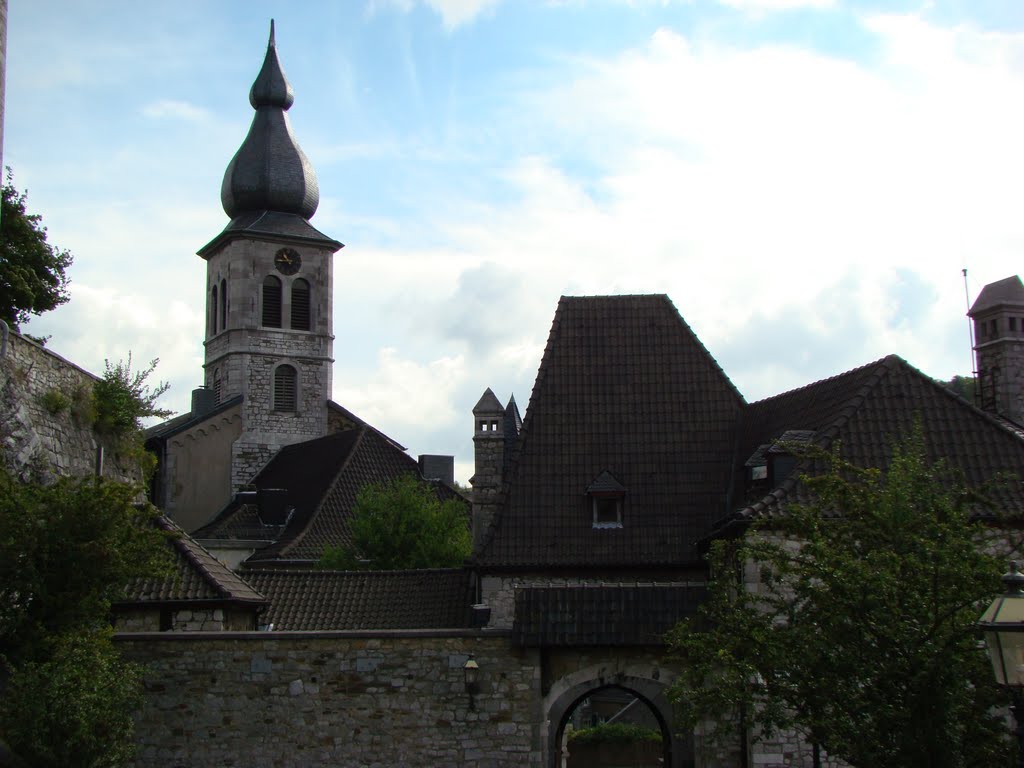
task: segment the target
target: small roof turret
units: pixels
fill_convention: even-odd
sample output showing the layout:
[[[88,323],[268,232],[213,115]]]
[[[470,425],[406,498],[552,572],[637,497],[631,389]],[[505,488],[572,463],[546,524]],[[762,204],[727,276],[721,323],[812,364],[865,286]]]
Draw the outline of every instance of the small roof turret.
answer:
[[[281,68],[276,49],[273,20],[264,63],[250,91],[249,100],[256,112],[248,134],[226,170],[222,186],[221,197],[225,212],[233,219],[243,213],[265,211],[298,215],[307,220],[313,216],[319,204],[318,182],[312,166],[293,136],[286,112],[294,102],[294,93]]]

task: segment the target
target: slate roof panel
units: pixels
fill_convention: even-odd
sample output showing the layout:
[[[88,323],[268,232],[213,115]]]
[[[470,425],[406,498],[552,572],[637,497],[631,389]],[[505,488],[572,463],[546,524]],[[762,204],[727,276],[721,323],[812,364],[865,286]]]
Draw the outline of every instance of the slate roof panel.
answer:
[[[512,639],[514,644],[528,646],[627,646],[663,644],[662,636],[684,618],[693,617],[706,596],[706,587],[697,585],[664,583],[578,585],[554,587],[527,587],[516,589]]]
[[[247,563],[297,562],[312,563],[318,560],[327,546],[347,546],[353,543],[349,519],[359,492],[366,484],[387,481],[410,473],[420,477],[418,463],[389,438],[368,426],[284,447],[251,482],[258,489],[287,489],[287,503],[294,508],[285,526],[267,525],[260,519],[258,508],[254,503],[233,502],[211,522],[192,534],[202,540],[257,540],[274,542],[252,554]],[[456,499],[468,507],[465,498],[443,483],[431,483],[441,500]]]
[[[687,563],[698,558],[695,543],[725,510],[725,494],[731,476],[736,427],[744,400],[664,295],[644,296],[561,297],[510,470],[505,504],[478,559],[482,565],[638,565]],[[608,471],[626,488],[620,529],[594,529],[587,488],[602,471]]]
[[[229,569],[192,538],[165,516],[161,515],[154,520],[157,526],[171,534],[167,544],[174,550],[174,561],[171,574],[162,578],[137,578],[126,588],[122,602],[149,603],[200,601],[224,601],[237,603],[266,604],[267,600],[244,579]]]
[[[925,436],[925,449],[931,462],[942,458],[954,469],[963,472],[965,482],[972,487],[981,487],[1003,474],[1015,478],[994,487],[992,500],[1004,514],[1024,517],[1024,441],[1019,433],[1001,421],[975,407],[894,355],[857,369],[750,405],[747,411],[741,438],[741,455],[749,455],[761,445],[779,438],[786,430],[809,429],[814,431],[813,443],[827,449],[838,444],[842,457],[860,466],[886,468],[891,460],[893,443],[910,434],[918,422]],[[795,475],[813,469],[802,463],[767,495],[727,517],[734,521],[778,514],[787,500],[807,498]],[[991,514],[979,506],[978,515]]]
[[[271,606],[261,617],[261,622],[273,624],[276,631],[376,630],[400,629],[465,628],[471,627],[471,610],[474,594],[470,571],[460,569],[352,572],[269,569],[247,571],[246,578],[271,600]]]

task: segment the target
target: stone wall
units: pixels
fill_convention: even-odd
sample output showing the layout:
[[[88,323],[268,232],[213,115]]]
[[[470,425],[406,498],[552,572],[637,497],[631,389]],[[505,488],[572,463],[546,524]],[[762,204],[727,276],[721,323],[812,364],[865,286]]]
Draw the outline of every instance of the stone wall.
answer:
[[[540,664],[537,652],[512,648],[506,636],[463,630],[446,632],[204,633],[117,634],[116,641],[126,657],[143,665],[146,694],[136,725],[138,748],[135,765],[180,768],[203,765],[287,768],[314,765],[385,767],[398,766],[541,766]],[[472,703],[465,689],[463,666],[471,653],[478,663],[480,691]]]
[[[92,429],[91,418],[92,385],[98,378],[49,350],[11,331],[0,365],[0,461],[22,479],[49,482],[61,476],[87,476],[95,473],[98,450],[103,447],[103,476],[123,481],[140,479],[136,460],[119,453],[114,442],[100,438]]]

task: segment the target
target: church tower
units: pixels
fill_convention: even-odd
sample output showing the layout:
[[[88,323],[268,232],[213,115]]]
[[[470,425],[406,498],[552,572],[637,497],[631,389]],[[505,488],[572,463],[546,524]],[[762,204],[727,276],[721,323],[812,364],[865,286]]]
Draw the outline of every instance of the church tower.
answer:
[[[1012,276],[985,286],[968,312],[974,324],[975,348],[978,392],[977,403],[982,408],[1024,426],[1024,287],[1019,276]]]
[[[319,205],[319,190],[314,170],[293,135],[287,113],[295,97],[278,60],[273,21],[265,60],[248,96],[255,113],[247,136],[226,169],[221,190],[222,205],[231,223],[197,253],[207,262],[204,386],[219,404],[241,394],[241,435],[233,445],[231,478],[234,489],[247,482],[282,446],[327,435],[327,407],[332,385],[333,341],[333,254],[343,246],[308,223]]]

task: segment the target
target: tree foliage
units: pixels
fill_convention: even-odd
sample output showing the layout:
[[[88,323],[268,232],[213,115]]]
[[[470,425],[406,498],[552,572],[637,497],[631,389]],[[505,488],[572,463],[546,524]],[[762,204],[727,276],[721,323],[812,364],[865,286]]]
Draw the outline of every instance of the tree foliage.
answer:
[[[130,353],[127,360],[112,364],[106,359],[104,376],[94,384],[93,393],[95,408],[95,427],[100,433],[123,436],[140,431],[142,427],[142,419],[149,417],[165,418],[173,415],[172,411],[158,407],[155,402],[170,388],[168,382],[161,382],[152,388],[146,383],[158,363],[158,359],[151,360],[147,368],[132,372],[132,357]]]
[[[804,481],[814,502],[788,505],[782,518],[756,525],[737,541],[716,541],[709,556],[713,575],[709,598],[698,619],[681,624],[667,637],[671,649],[683,665],[672,695],[688,725],[710,719],[718,723],[712,737],[735,737],[740,727],[765,736],[790,727],[854,766],[951,768],[1006,765],[1008,749],[1006,723],[992,709],[1006,703],[978,641],[976,622],[986,604],[999,590],[1004,561],[989,552],[1012,548],[972,516],[985,497],[964,488],[946,465],[926,462],[920,433],[898,446],[887,473],[854,466],[835,455],[827,456],[828,472]],[[759,576],[757,589],[744,582],[743,573]]]
[[[16,330],[33,315],[51,310],[69,300],[67,271],[72,262],[72,255],[67,251],[47,243],[47,229],[41,224],[41,215],[27,213],[27,192],[20,192],[14,187],[12,172],[8,167],[2,190],[2,204],[0,208],[0,319]]]
[[[441,501],[436,490],[410,473],[389,481],[366,485],[358,494],[351,521],[353,547],[327,548],[320,562],[324,568],[388,570],[461,566],[472,550],[465,503],[453,498]]]
[[[964,376],[956,375],[947,381],[940,381],[939,383],[972,404],[976,404],[977,386],[977,380],[972,376]]]
[[[165,574],[169,563],[164,534],[151,523],[155,508],[136,506],[139,488],[98,478],[64,479],[51,486],[21,483],[0,471],[0,682],[6,689],[0,700],[0,738],[32,766],[103,766],[120,764],[131,745],[131,714],[137,700],[136,670],[120,660],[110,641],[109,619],[111,603],[133,578]]]

